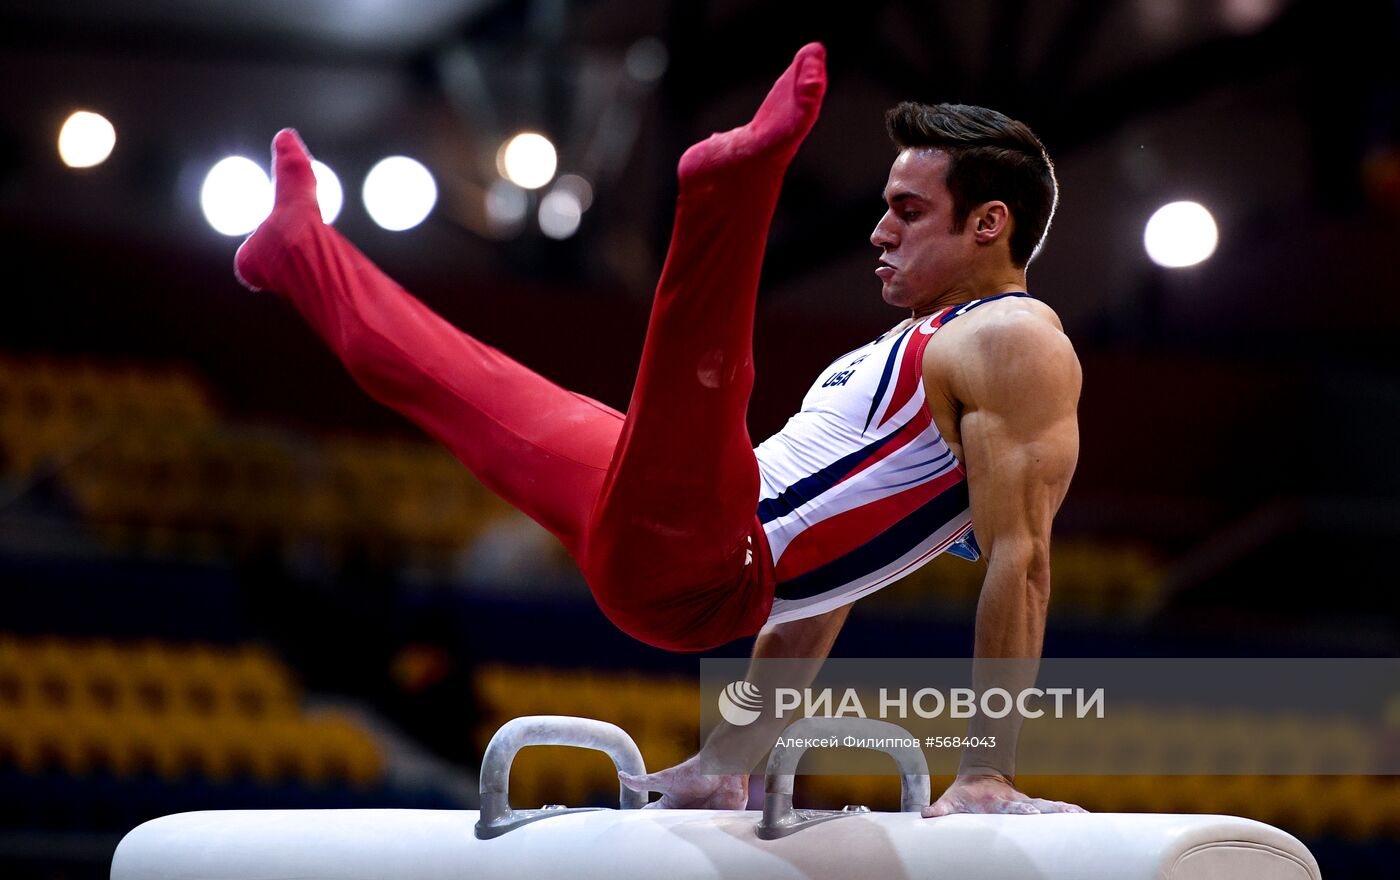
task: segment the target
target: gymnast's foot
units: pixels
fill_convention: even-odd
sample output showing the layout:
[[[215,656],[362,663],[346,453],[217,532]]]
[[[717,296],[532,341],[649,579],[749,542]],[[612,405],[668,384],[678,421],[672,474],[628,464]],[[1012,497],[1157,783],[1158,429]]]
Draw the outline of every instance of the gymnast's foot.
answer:
[[[309,154],[295,130],[284,129],[275,136],[273,143],[273,172],[275,199],[272,213],[240,247],[235,258],[235,274],[242,284],[252,290],[276,289],[275,270],[291,246],[304,231],[322,223],[316,197],[316,183]]]
[[[678,173],[683,188],[689,183],[716,181],[720,177],[752,170],[781,174],[816,121],[826,87],[825,48],[819,43],[810,43],[800,49],[790,66],[774,85],[754,117],[748,124],[724,133],[715,134],[687,150],[680,160]]]

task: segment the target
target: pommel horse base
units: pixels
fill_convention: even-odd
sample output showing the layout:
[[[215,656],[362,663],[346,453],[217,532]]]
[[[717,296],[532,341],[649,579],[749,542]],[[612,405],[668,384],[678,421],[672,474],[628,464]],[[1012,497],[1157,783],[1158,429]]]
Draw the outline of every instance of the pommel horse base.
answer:
[[[929,777],[917,773],[921,752],[896,755],[904,787],[901,813],[797,810],[792,807],[792,783],[800,749],[770,756],[764,811],[640,810],[640,796],[623,788],[622,809],[511,810],[507,798],[508,770],[515,753],[527,745],[566,744],[605,750],[627,772],[640,772],[641,756],[629,737],[615,726],[587,719],[535,716],[511,721],[494,736],[483,762],[481,811],[369,810],[212,811],[177,814],[147,822],[126,835],[113,856],[111,880],[525,880],[531,878],[724,880],[855,878],[902,880],[1321,880],[1317,863],[1301,841],[1267,824],[1230,816],[1141,814],[958,815],[924,821],[917,810],[929,801]],[[806,719],[796,724],[827,723],[833,719]]]

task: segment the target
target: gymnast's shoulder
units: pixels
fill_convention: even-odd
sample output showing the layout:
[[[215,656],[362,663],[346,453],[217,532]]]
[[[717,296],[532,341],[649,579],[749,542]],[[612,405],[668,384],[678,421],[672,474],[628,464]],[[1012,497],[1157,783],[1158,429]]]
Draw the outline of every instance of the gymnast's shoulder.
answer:
[[[1039,300],[1026,297],[1006,297],[972,309],[939,331],[939,345],[929,345],[925,352],[924,367],[926,378],[945,377],[954,396],[963,400],[980,397],[997,387],[1005,390],[1056,387],[1071,389],[1076,396],[1082,379],[1081,368],[1073,346],[1053,308]]]

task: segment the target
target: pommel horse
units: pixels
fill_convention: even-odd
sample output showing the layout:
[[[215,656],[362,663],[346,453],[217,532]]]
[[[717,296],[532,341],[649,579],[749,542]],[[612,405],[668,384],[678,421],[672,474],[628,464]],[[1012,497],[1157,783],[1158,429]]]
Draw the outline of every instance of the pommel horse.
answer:
[[[552,806],[520,811],[509,806],[509,770],[517,751],[531,745],[563,745],[602,750],[626,773],[646,772],[636,743],[620,727],[597,720],[558,716],[526,716],[500,727],[484,753],[478,811],[380,809],[204,811],[171,815],[147,822],[124,836],[113,857],[111,880],[558,880],[655,880],[811,880],[870,877],[885,880],[1321,880],[1316,860],[1298,839],[1267,824],[1233,816],[1146,814],[955,815],[927,821],[918,815],[931,793],[927,762],[919,749],[890,749],[902,780],[901,812],[884,813],[851,806],[839,811],[798,809],[793,806],[793,777],[805,749],[778,747],[769,755],[763,811],[641,809],[647,797],[619,785],[620,809]],[[875,720],[810,718],[788,727],[793,738],[837,733],[879,738],[908,738],[898,726]]]

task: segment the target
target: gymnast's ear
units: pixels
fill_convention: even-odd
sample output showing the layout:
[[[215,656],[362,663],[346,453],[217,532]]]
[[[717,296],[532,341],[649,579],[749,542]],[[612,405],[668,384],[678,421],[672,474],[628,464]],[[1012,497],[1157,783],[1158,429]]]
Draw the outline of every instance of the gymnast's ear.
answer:
[[[971,212],[969,223],[973,228],[975,240],[980,244],[991,244],[1001,239],[1009,242],[1012,220],[1009,209],[1005,202],[994,200],[980,205]]]

